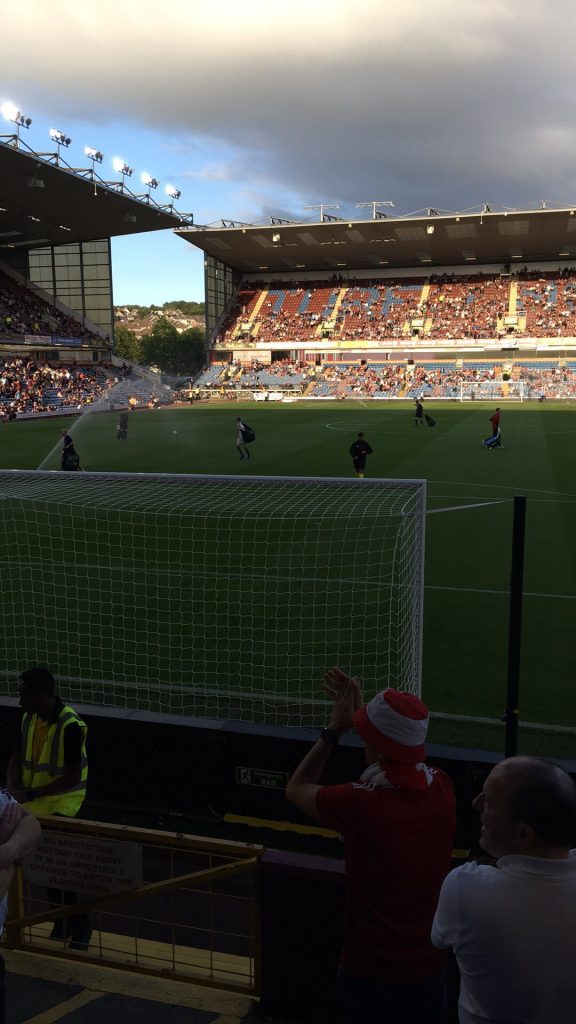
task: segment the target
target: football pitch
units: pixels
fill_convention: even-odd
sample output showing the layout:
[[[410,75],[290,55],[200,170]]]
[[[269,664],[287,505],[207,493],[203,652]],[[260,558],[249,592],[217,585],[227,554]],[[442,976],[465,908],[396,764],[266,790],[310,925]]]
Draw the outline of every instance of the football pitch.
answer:
[[[415,427],[412,403],[336,402],[277,405],[231,402],[133,413],[126,442],[116,440],[117,413],[85,414],[77,419],[22,421],[3,425],[0,434],[0,466],[7,469],[59,469],[59,434],[63,426],[71,429],[84,469],[101,472],[323,477],[353,477],[348,448],[361,429],[375,452],[368,459],[368,477],[427,479],[423,676],[422,695],[435,714],[430,739],[462,746],[503,748],[503,726],[498,723],[505,706],[512,512],[514,495],[527,496],[520,720],[544,728],[521,727],[520,749],[571,757],[576,739],[572,644],[576,615],[576,408],[558,404],[502,404],[503,450],[487,451],[480,442],[488,433],[492,406],[482,403],[428,405],[437,427]],[[64,593],[75,586],[73,544],[67,552],[65,512],[59,512],[61,522],[48,520],[41,550],[26,553],[38,569],[27,594],[11,595],[6,566],[23,554],[26,533],[15,520],[2,546],[5,623],[5,675],[12,675],[19,648],[41,661],[65,647],[81,668],[86,652],[73,650],[79,643],[77,621],[64,611]],[[84,533],[83,556],[95,567],[101,554],[119,564],[128,547],[136,558],[140,525],[134,518],[121,528],[104,513],[76,525],[75,534]],[[109,638],[126,612],[121,581],[111,580],[109,615],[98,622],[102,679],[111,656]],[[51,547],[63,553],[59,579],[52,579],[53,621],[34,620],[34,591],[43,588],[42,559],[50,561]],[[200,621],[201,611],[194,594],[185,594],[174,574],[156,592],[174,626],[174,591],[186,621]],[[257,432],[249,460],[240,461],[235,448],[235,416],[242,415]],[[378,645],[377,626],[365,607],[364,622],[353,627],[363,645]],[[326,622],[341,614],[349,627],[350,608],[335,599],[325,605]],[[177,566],[180,554],[167,540],[162,559],[163,572]],[[78,620],[91,614],[89,592],[78,586]],[[124,650],[122,655],[144,670],[145,644],[140,651]],[[342,667],[354,671],[355,644],[346,642]],[[237,605],[243,600],[241,588],[228,586],[225,599]],[[234,638],[216,635],[211,638],[215,648],[233,645]],[[286,639],[280,622],[276,625],[279,649]],[[161,675],[162,651],[158,642],[155,657]],[[263,539],[254,534],[250,543],[257,550]],[[222,585],[213,592],[214,603],[222,599]],[[275,660],[272,671],[281,671],[283,661]],[[304,537],[294,537],[295,549],[302,546]],[[219,686],[217,665],[212,686]],[[151,599],[143,586],[142,602]],[[311,682],[320,691],[321,677]]]

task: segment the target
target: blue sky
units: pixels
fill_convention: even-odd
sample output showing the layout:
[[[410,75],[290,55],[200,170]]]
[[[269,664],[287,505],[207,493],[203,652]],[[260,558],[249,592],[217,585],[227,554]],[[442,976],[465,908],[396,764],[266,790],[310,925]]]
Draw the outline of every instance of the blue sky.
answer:
[[[85,166],[84,145],[94,146],[105,154],[101,177],[118,180],[110,161],[119,155],[135,170],[129,185],[138,192],[142,170],[159,179],[158,201],[168,181],[182,191],[177,208],[194,215],[195,223],[210,224],[224,217],[253,223],[274,215],[306,219],[306,204],[339,203],[343,217],[359,216],[354,202],[392,199],[398,215],[427,208],[460,210],[486,202],[519,208],[540,203],[575,203],[573,114],[575,94],[572,51],[565,41],[575,36],[576,10],[565,0],[444,0],[304,0],[253,0],[246,6],[231,0],[173,0],[169,6],[154,0],[21,0],[3,12],[0,102],[10,100],[34,120],[25,140],[37,151],[50,151],[49,127],[60,129],[73,139],[65,157],[72,166]],[[113,241],[115,303],[203,299],[203,254],[169,231]]]

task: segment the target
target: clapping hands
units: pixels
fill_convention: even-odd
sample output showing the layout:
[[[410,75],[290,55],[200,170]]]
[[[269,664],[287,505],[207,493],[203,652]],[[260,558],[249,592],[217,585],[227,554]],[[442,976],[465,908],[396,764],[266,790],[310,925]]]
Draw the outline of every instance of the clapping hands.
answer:
[[[341,670],[333,667],[326,672],[323,689],[326,694],[334,699],[334,704],[332,710],[329,727],[339,734],[343,734],[351,729],[354,713],[363,705],[363,699],[360,681],[355,677],[348,676]]]

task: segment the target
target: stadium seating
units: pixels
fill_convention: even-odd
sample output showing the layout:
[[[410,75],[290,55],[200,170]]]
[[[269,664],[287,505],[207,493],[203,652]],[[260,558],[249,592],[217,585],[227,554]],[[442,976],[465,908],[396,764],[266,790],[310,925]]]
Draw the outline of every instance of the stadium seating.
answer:
[[[55,412],[68,409],[77,409],[94,402],[108,393],[115,382],[103,368],[91,366],[56,367],[48,364],[40,365],[19,358],[0,360],[0,402],[4,415]]]
[[[534,337],[576,336],[576,273],[571,271],[541,272],[524,271],[513,274],[432,275],[428,278],[344,280],[270,283],[260,282],[242,285],[214,340],[216,346],[222,348],[264,343],[273,347],[274,343],[292,341],[296,344],[331,337],[337,342],[393,339],[418,335],[434,342],[502,337],[516,334]]]
[[[87,341],[102,340],[89,331],[76,319],[44,301],[35,294],[18,285],[14,280],[0,271],[0,335],[16,335],[60,336],[64,338],[79,338]]]
[[[197,379],[193,382],[195,387],[207,389],[218,387],[220,386],[224,375],[225,367],[221,364],[212,364],[204,370]]]
[[[173,401],[172,391],[159,383],[133,375],[128,378],[119,378],[100,366],[38,364],[15,357],[4,360],[0,359],[0,407],[2,418],[7,419],[17,416],[77,411],[87,406],[97,404],[106,408],[113,404],[115,408],[127,407],[129,398],[135,399],[136,407],[169,403]]]

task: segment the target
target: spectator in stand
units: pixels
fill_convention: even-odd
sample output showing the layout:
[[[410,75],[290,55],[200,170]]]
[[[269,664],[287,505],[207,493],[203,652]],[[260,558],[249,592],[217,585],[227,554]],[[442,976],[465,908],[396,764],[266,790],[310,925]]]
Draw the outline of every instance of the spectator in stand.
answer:
[[[460,971],[461,985],[459,1005],[459,1024],[554,1024],[574,1020],[576,1003],[576,850],[570,848],[576,844],[576,787],[569,775],[558,766],[528,756],[506,759],[493,769],[473,805],[480,814],[481,827],[480,846],[497,861],[495,865],[468,863],[452,871],[443,883],[431,938],[437,948],[454,950]]]
[[[300,811],[343,836],[346,868],[347,902],[346,932],[339,979],[339,992],[347,1024],[439,1024],[444,1018],[445,962],[431,944],[430,931],[442,882],[450,867],[455,821],[455,800],[451,780],[441,771],[425,765],[425,740],[428,724],[428,710],[417,697],[388,688],[364,705],[358,681],[336,668],[326,672],[325,689],[334,702],[328,726],[295,771],[287,785],[286,796]],[[324,786],[319,783],[323,771],[340,738],[355,726],[364,743],[366,767],[358,783]]]

